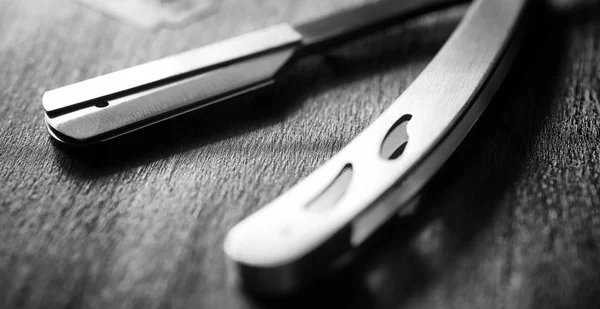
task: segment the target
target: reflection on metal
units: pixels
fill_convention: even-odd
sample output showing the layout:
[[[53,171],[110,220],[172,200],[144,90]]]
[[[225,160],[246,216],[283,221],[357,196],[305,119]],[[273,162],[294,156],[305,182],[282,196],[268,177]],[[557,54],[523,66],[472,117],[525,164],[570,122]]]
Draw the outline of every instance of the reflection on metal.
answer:
[[[64,142],[72,144],[88,144],[112,138],[120,135],[192,110],[268,85],[273,82],[275,75],[290,58],[302,38],[292,27],[285,25],[279,25],[209,46],[95,78],[47,92],[43,95],[43,104],[47,117],[47,123],[52,132]],[[105,107],[98,107],[98,101]]]

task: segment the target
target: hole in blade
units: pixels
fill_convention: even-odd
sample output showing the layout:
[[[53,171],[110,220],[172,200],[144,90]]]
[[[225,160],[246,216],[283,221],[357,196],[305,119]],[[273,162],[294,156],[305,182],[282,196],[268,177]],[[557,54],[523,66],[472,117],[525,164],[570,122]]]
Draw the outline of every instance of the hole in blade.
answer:
[[[326,212],[334,209],[337,203],[343,195],[347,189],[351,181],[353,172],[352,166],[351,164],[347,164],[340,173],[327,188],[323,191],[316,197],[312,201],[307,204],[306,209],[312,212]]]
[[[396,159],[402,155],[409,140],[409,137],[407,131],[407,127],[408,123],[412,117],[411,115],[404,115],[396,122],[388,132],[383,142],[381,147],[380,156],[385,159],[390,160]]]
[[[99,101],[94,104],[94,105],[99,108],[103,108],[108,106],[110,104],[106,101]]]

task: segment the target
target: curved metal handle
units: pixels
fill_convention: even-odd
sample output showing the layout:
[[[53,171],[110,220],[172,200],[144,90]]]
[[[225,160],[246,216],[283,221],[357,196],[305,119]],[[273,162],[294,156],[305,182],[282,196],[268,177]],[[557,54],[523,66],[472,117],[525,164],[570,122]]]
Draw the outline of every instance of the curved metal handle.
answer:
[[[477,0],[471,7],[453,34],[427,67],[405,92],[378,119],[328,162],[283,195],[234,227],[226,237],[225,251],[245,285],[260,292],[277,293],[292,290],[332,264],[339,257],[354,246],[358,245],[402,206],[407,204],[453,152],[488,104],[505,75],[516,51],[518,31],[528,0]]]

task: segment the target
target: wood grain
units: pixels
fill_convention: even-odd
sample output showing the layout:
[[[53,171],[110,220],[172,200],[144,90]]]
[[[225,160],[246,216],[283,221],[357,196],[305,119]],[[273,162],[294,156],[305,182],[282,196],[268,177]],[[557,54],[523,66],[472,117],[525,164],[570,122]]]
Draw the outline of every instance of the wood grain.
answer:
[[[554,308],[597,307],[600,303],[600,137],[600,11],[596,2],[556,0],[540,11],[514,67],[493,102],[456,153],[425,191],[420,209],[413,217],[394,222],[373,241],[351,268],[324,281],[323,285],[291,299],[268,300],[245,294],[227,283],[222,241],[227,230],[315,169],[372,122],[415,78],[447,38],[462,15],[462,8],[429,15],[320,57],[300,62],[277,88],[257,96],[206,109],[91,149],[69,149],[53,143],[45,131],[40,98],[44,91],[284,21],[300,21],[367,1],[224,0],[214,14],[186,28],[149,32],[119,23],[70,1],[0,0],[0,271],[0,308],[246,308],[323,306],[397,308]]]

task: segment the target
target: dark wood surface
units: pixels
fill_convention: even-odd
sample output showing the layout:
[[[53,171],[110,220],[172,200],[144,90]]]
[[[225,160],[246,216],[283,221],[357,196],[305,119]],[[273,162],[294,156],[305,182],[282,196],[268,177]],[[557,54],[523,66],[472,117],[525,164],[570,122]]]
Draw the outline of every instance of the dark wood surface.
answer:
[[[0,308],[277,308],[281,307],[430,308],[594,308],[600,306],[600,9],[596,1],[551,1],[531,19],[533,25],[515,65],[494,100],[453,157],[425,190],[420,208],[413,217],[393,222],[376,237],[349,268],[324,280],[312,290],[288,299],[265,299],[249,295],[227,283],[222,241],[227,230],[318,167],[376,118],[421,71],[458,23],[465,7],[428,15],[322,56],[304,60],[273,90],[255,97],[215,106],[90,149],[70,149],[52,142],[44,128],[41,95],[47,90],[284,21],[301,21],[366,1],[356,0],[224,0],[213,14],[185,28],[151,32],[126,25],[67,0],[0,0]]]

